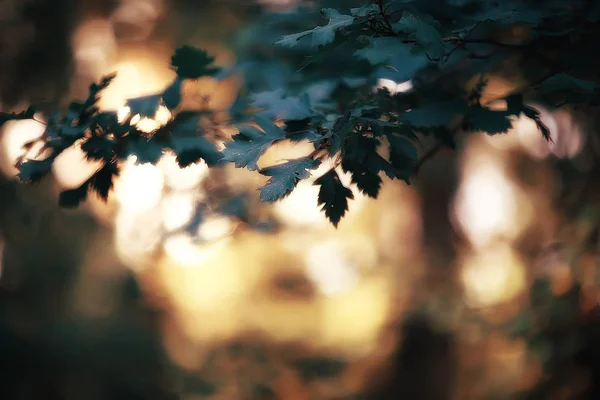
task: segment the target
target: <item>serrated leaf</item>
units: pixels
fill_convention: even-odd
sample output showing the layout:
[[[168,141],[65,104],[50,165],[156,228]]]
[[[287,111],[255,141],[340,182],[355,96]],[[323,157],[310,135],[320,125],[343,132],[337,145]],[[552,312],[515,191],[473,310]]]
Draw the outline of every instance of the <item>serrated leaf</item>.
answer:
[[[269,120],[257,115],[254,119],[263,131],[250,126],[242,126],[239,133],[233,137],[233,141],[227,142],[223,151],[223,161],[234,162],[236,167],[241,168],[246,167],[250,170],[258,170],[257,162],[261,155],[275,142],[279,140],[284,139],[286,134],[284,130],[278,127]]]
[[[197,79],[203,76],[213,76],[218,73],[221,69],[211,65],[214,63],[215,59],[209,55],[206,51],[189,46],[184,46],[177,49],[171,59],[171,64],[180,79]]]
[[[298,97],[286,96],[284,89],[279,88],[273,91],[268,91],[256,93],[250,96],[254,106],[262,110],[258,114],[270,118],[280,118],[286,120],[303,120],[311,117],[313,113],[310,106],[309,97],[306,95]]]
[[[59,206],[63,208],[69,208],[67,209],[77,208],[80,204],[86,200],[88,192],[89,186],[89,182],[85,182],[84,184],[79,187],[75,189],[67,190],[60,193],[59,198]]]
[[[114,177],[119,175],[119,170],[117,165],[113,163],[108,162],[90,178],[89,182],[90,189],[95,191],[98,195],[103,201],[108,201],[109,191],[113,188],[114,182]]]
[[[265,168],[260,171],[261,174],[271,177],[265,186],[259,187],[260,193],[260,200],[263,202],[274,202],[283,198],[290,194],[300,180],[310,177],[310,170],[316,169],[321,164],[320,160],[314,160],[310,158],[299,158],[301,159],[290,160],[282,164]]]
[[[18,113],[13,112],[11,113],[6,113],[0,112],[0,127],[10,120],[20,120],[29,119],[33,119],[36,111],[34,107],[30,106],[25,110]]]
[[[338,225],[342,218],[348,210],[348,200],[354,199],[354,196],[351,190],[343,185],[336,171],[332,169],[324,175],[317,179],[314,184],[320,187],[318,198],[318,205],[322,206],[321,209],[332,224],[337,228]]]
[[[329,19],[329,23],[324,26],[320,26],[313,29],[298,33],[284,36],[276,42],[276,44],[288,47],[295,46],[300,39],[307,36],[311,36],[313,46],[317,47],[329,44],[334,40],[336,32],[341,29],[349,26],[354,23],[355,17],[350,15],[342,15],[338,10],[329,8],[322,10],[322,14]]]
[[[170,110],[174,110],[180,103],[182,98],[181,94],[182,80],[177,77],[162,94],[162,100],[166,107]]]
[[[156,114],[161,99],[161,95],[152,95],[129,99],[126,104],[130,109],[130,115],[134,116],[139,114],[141,118],[142,117],[154,118]]]
[[[490,135],[505,133],[512,127],[512,120],[510,119],[511,113],[505,110],[492,110],[486,107],[479,106],[471,107],[471,108],[466,117],[466,123],[468,124],[468,128],[472,130],[484,132]]]

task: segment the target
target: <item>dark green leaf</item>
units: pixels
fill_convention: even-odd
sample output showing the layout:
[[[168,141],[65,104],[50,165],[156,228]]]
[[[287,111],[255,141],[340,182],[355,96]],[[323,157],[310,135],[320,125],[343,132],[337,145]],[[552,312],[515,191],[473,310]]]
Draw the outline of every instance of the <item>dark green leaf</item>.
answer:
[[[310,177],[310,170],[316,169],[320,165],[320,161],[307,158],[299,158],[301,159],[290,160],[282,164],[265,168],[260,171],[261,174],[271,177],[266,185],[259,188],[260,192],[260,200],[263,202],[274,202],[283,198],[290,194],[300,180]]]
[[[139,114],[141,118],[142,117],[154,118],[159,105],[161,99],[161,95],[153,95],[130,99],[129,99],[126,104],[130,109],[130,115],[134,116]]]
[[[81,202],[83,202],[86,200],[89,186],[89,182],[85,182],[85,183],[76,189],[68,190],[61,192],[59,196],[59,206],[65,208],[75,208],[79,206]]]
[[[335,33],[339,30],[353,24],[355,18],[352,16],[340,14],[339,10],[331,9],[332,8],[322,10],[322,14],[329,19],[329,23],[324,26],[317,27],[313,29],[298,33],[285,36],[275,43],[283,46],[290,47],[295,46],[300,39],[307,36],[311,36],[312,40],[312,45],[316,47],[326,45],[332,43],[335,37]]]
[[[109,193],[113,186],[114,182],[114,177],[118,176],[119,170],[117,164],[108,162],[104,164],[104,166],[91,177],[89,181],[90,183],[90,189],[94,190],[102,200],[107,201]]]
[[[173,81],[173,83],[162,93],[162,100],[166,107],[170,110],[174,110],[180,103],[182,98],[181,95],[181,90],[182,80],[178,78]]]
[[[177,49],[171,59],[171,64],[180,79],[196,79],[205,76],[212,76],[218,73],[221,69],[212,65],[215,61],[214,57],[209,56],[207,52],[190,46],[184,46]]]
[[[53,158],[49,158],[44,160],[28,160],[23,163],[19,166],[19,177],[22,182],[35,182],[41,179],[47,175],[51,171],[53,160]]]
[[[314,184],[320,186],[318,198],[318,205],[322,205],[321,211],[324,211],[326,216],[335,227],[337,227],[341,219],[345,214],[348,209],[348,200],[354,198],[352,191],[343,185],[336,171],[332,169],[324,175],[317,179]]]

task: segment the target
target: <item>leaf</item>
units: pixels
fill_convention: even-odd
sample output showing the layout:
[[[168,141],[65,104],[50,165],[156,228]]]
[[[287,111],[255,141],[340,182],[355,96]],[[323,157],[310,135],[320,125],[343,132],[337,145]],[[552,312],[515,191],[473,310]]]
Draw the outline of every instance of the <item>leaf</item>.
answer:
[[[212,166],[220,164],[222,156],[215,144],[206,139],[203,134],[199,134],[198,121],[200,114],[192,112],[178,114],[169,126],[171,135],[170,140],[171,148],[177,153],[177,161],[180,167],[184,168],[201,160],[205,161],[207,165]]]
[[[90,160],[101,160],[103,159],[109,161],[112,157],[114,153],[114,142],[106,137],[104,136],[92,136],[85,141],[81,146],[81,149],[86,153],[86,157]]]
[[[330,145],[329,155],[333,156],[339,152],[342,148],[349,133],[353,131],[356,125],[356,119],[350,118],[350,114],[346,114],[346,115],[338,120],[333,128],[325,137],[330,137],[331,147]]]
[[[256,114],[271,118],[280,118],[286,120],[302,120],[310,118],[313,114],[310,105],[308,95],[297,97],[286,96],[284,89],[280,89],[257,93],[251,95],[251,99],[255,107],[264,110]]]
[[[85,182],[85,183],[76,189],[68,190],[61,192],[59,196],[59,206],[61,207],[70,209],[78,207],[80,204],[86,200],[89,187],[89,182]]]
[[[403,122],[416,127],[427,128],[447,125],[449,123],[456,117],[466,112],[468,108],[465,103],[455,102],[439,102],[428,104],[422,107],[413,109],[402,114],[401,119]]]
[[[6,113],[0,112],[0,128],[7,122],[11,120],[20,120],[29,119],[33,119],[36,111],[34,107],[30,106],[25,110],[18,113],[13,112],[11,113]]]
[[[285,138],[285,131],[275,125],[270,120],[256,115],[254,119],[263,131],[251,126],[243,126],[239,127],[240,132],[234,136],[232,142],[227,142],[223,154],[223,161],[234,162],[236,167],[241,168],[246,167],[250,170],[258,170],[257,162],[261,155],[275,142]]]
[[[207,52],[190,46],[184,46],[177,49],[171,59],[171,64],[180,79],[197,79],[203,76],[215,76],[221,69],[217,67],[211,66],[215,61],[214,57],[209,56]]]
[[[138,163],[150,163],[155,165],[161,158],[164,153],[164,147],[157,143],[157,142],[154,138],[148,139],[143,136],[136,136],[132,137],[127,137],[126,144],[126,154],[120,154],[120,158],[125,158],[129,155],[136,155]]]
[[[405,43],[393,37],[376,37],[371,39],[369,45],[354,52],[354,56],[367,61],[372,65],[381,66],[375,73],[377,78],[385,78],[400,82],[412,79],[417,72],[429,64],[430,62],[425,54],[415,54],[413,51],[413,45]]]
[[[130,108],[130,115],[134,116],[139,114],[141,118],[142,117],[154,118],[156,114],[161,98],[161,95],[149,95],[151,96],[146,96],[130,99],[127,101],[126,106]]]
[[[334,40],[336,31],[354,24],[355,17],[347,15],[340,14],[338,10],[329,8],[322,10],[322,14],[329,19],[329,23],[324,26],[317,27],[313,29],[298,33],[285,36],[275,43],[283,46],[290,47],[295,46],[300,39],[307,36],[312,36],[312,46],[316,47],[330,44]]]
[[[163,92],[162,96],[162,100],[167,108],[170,110],[174,110],[180,103],[182,98],[181,93],[182,79],[176,78],[170,86]]]
[[[343,185],[336,171],[333,169],[328,172],[316,180],[314,184],[320,186],[318,198],[318,205],[322,205],[321,209],[332,224],[337,228],[338,225],[342,218],[348,210],[348,199],[354,199],[354,196],[351,190]]]
[[[559,91],[566,91],[564,90],[575,91],[592,92],[600,90],[600,86],[594,82],[576,78],[568,74],[560,73],[550,77],[541,83],[538,89],[540,93],[546,94]]]
[[[320,160],[314,160],[310,158],[298,158],[300,159],[290,160],[282,164],[265,168],[260,171],[261,174],[271,177],[266,185],[259,188],[260,192],[260,200],[263,202],[274,202],[283,198],[290,194],[300,180],[310,177],[310,170],[316,169],[321,164]]]
[[[109,192],[113,187],[114,181],[114,177],[119,175],[119,170],[116,163],[106,162],[103,167],[90,178],[90,189],[94,190],[102,200],[106,202],[108,200]]]
[[[390,162],[399,173],[398,178],[403,179],[408,183],[408,181],[418,164],[418,152],[416,147],[410,142],[404,138],[392,135],[388,135],[387,138],[389,143],[390,155]]]
[[[414,37],[417,44],[422,45],[427,53],[434,57],[441,57],[446,51],[446,46],[442,40],[442,36],[437,27],[439,26],[439,22],[432,18],[431,17],[427,18],[412,11],[405,11],[402,16],[399,22],[393,25],[393,29],[401,31],[410,37]]]
[[[481,131],[491,135],[502,133],[506,133],[512,126],[512,120],[508,117],[512,114],[508,111],[504,110],[492,110],[486,107],[479,106],[475,106],[470,109],[465,121],[469,129],[477,131]]]
[[[19,167],[19,179],[23,182],[34,182],[38,181],[48,174],[51,170],[54,158],[48,158],[44,160],[28,160],[23,163]]]
[[[222,157],[215,144],[212,143],[202,136],[197,136],[195,137],[190,137],[172,138],[172,148],[177,154],[177,161],[180,167],[184,168],[201,160],[204,160],[208,166],[212,166],[219,165]]]

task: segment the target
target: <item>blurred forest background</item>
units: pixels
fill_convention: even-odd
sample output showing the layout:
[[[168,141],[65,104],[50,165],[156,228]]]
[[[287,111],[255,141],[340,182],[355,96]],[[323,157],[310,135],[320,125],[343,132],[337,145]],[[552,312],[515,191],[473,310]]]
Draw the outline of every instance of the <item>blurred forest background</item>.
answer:
[[[598,224],[597,166],[589,151],[596,122],[565,110],[543,113],[555,142],[545,143],[533,122],[520,119],[508,136],[471,138],[459,152],[442,152],[427,162],[412,186],[388,182],[377,201],[356,194],[348,215],[335,230],[316,207],[316,188],[309,183],[275,206],[259,206],[250,198],[250,211],[270,229],[250,230],[223,217],[206,220],[197,228],[208,243],[197,243],[179,228],[194,219],[194,206],[207,191],[219,190],[221,183],[256,188],[261,179],[243,170],[208,170],[200,164],[181,171],[168,156],[156,166],[131,164],[124,170],[107,205],[93,197],[75,212],[58,209],[58,192],[78,185],[93,169],[76,149],[67,151],[57,159],[53,178],[32,186],[18,183],[14,166],[25,142],[41,135],[43,128],[34,121],[7,122],[0,134],[0,399],[249,399],[412,399],[600,399]],[[233,63],[235,55],[228,46],[229,35],[256,17],[262,8],[289,7],[291,0],[0,0],[0,107],[6,112],[32,102],[51,105],[86,94],[89,83],[114,70],[119,76],[101,99],[104,107],[122,108],[125,99],[157,92],[173,78],[167,61],[176,47],[187,44],[208,49],[222,66]],[[233,102],[241,83],[234,77],[221,82],[203,78],[186,89],[200,100],[210,96],[211,107]],[[280,148],[266,156],[273,160],[303,149]],[[511,82],[491,81],[500,91]]]

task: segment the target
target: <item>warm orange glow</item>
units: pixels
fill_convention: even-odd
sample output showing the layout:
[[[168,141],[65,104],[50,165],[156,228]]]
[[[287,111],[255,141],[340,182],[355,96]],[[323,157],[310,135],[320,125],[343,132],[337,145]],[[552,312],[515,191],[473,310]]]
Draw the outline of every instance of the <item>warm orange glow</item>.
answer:
[[[389,79],[379,79],[377,84],[377,88],[385,88],[389,91],[391,95],[396,95],[394,94],[410,91],[413,87],[411,80],[399,83]]]
[[[89,80],[95,80],[107,71],[117,55],[117,45],[113,30],[110,21],[103,19],[96,18],[85,21],[79,26],[76,29],[72,39],[73,55],[78,72],[82,79]]]
[[[44,124],[33,120],[16,120],[7,122],[4,126],[0,139],[1,149],[0,165],[4,173],[8,176],[15,176],[19,173],[14,164],[22,157],[28,159],[35,158],[43,146],[43,143],[37,141],[28,151],[23,147],[26,143],[39,138],[44,134],[46,128]],[[36,115],[36,119],[41,120],[42,116]]]
[[[169,154],[165,154],[161,159],[159,165],[162,169],[165,176],[165,183],[170,189],[178,191],[184,191],[193,189],[199,185],[208,174],[209,169],[204,161],[189,166],[185,168],[180,168],[177,163],[175,155]],[[198,194],[200,194],[198,189]]]
[[[172,231],[183,227],[190,222],[194,215],[196,204],[196,200],[193,194],[189,192],[176,192],[167,194],[162,200],[162,219],[164,228],[168,231]]]
[[[89,161],[85,158],[85,154],[79,145],[76,145],[64,150],[56,159],[53,165],[53,172],[56,180],[60,187],[67,189],[75,188],[79,186],[93,175],[101,166],[103,162],[97,161],[95,162]]]
[[[122,167],[121,173],[115,184],[115,196],[119,204],[122,208],[134,210],[146,210],[158,205],[162,197],[164,182],[164,177],[160,168],[151,164],[136,164],[136,156],[130,156]]]
[[[500,165],[491,157],[473,155],[465,170],[465,176],[459,187],[453,206],[455,220],[472,244],[481,247],[487,245],[500,238],[513,239],[517,237],[526,226],[531,216],[531,206],[526,195],[519,190],[506,174],[502,165]]]
[[[526,277],[524,266],[517,253],[508,245],[499,243],[481,252],[470,255],[464,260],[461,271],[461,278],[465,291],[465,300],[471,307],[489,307],[509,301],[522,293],[526,285]]]

